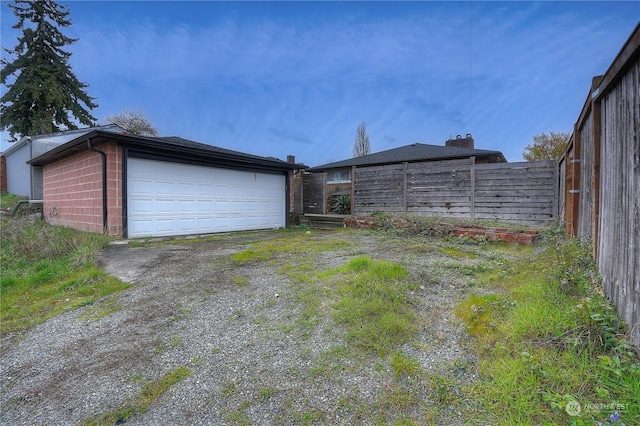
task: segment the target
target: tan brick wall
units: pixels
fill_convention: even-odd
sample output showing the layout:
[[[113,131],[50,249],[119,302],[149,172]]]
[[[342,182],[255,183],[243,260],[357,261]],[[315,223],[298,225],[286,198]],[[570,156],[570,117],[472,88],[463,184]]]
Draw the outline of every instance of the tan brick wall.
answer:
[[[47,221],[53,224],[66,226],[85,231],[102,232],[103,228],[102,199],[102,158],[99,153],[85,151],[43,167],[44,199],[43,212]],[[122,173],[121,150],[114,142],[95,147],[104,151],[107,155],[108,230],[110,235],[122,235]]]

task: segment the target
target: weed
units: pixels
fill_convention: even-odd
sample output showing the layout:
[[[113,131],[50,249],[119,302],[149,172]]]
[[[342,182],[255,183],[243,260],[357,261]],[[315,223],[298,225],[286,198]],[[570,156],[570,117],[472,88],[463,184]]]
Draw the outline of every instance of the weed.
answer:
[[[260,402],[265,402],[267,401],[276,393],[277,389],[272,387],[263,387],[258,390],[258,394],[257,397]]]
[[[498,321],[506,308],[507,304],[497,295],[493,294],[483,295],[477,295],[473,294],[464,302],[459,305],[455,311],[455,315],[463,320],[467,325],[468,331],[471,335],[478,336],[486,334],[490,330],[495,328]]]
[[[181,339],[177,337],[173,337],[169,342],[165,344],[160,341],[160,339],[156,339],[154,343],[156,344],[156,348],[155,351],[158,355],[159,354],[163,353],[180,345],[182,341],[181,340]]]
[[[392,355],[390,361],[390,365],[391,369],[396,377],[397,378],[404,376],[414,376],[422,372],[418,360],[409,357],[403,353],[399,351],[395,351]]]
[[[236,385],[234,381],[228,381],[224,386],[221,391],[221,394],[226,397],[229,397],[236,394]]]
[[[83,318],[90,321],[96,321],[109,316],[121,310],[122,306],[115,297],[107,297],[97,304],[86,310],[81,316]],[[92,305],[93,303],[93,299],[90,299]]]
[[[233,276],[232,279],[233,282],[236,286],[243,287],[248,285],[250,281],[249,277],[245,276]]]
[[[231,425],[246,426],[252,425],[251,419],[242,411],[237,411],[229,413],[225,416],[225,420]]]
[[[294,423],[306,426],[321,422],[326,418],[326,413],[314,408],[307,411],[300,411],[292,413],[292,418]]]
[[[418,402],[416,394],[410,390],[399,386],[394,386],[385,391],[382,397],[373,405],[377,408],[384,412],[396,413],[408,409]]]
[[[201,364],[203,362],[204,358],[203,356],[198,355],[194,355],[190,357],[189,363],[195,366],[197,366]]]
[[[314,362],[310,370],[311,376],[315,378],[320,376],[325,377],[331,377],[343,371],[347,368],[347,359],[352,356],[351,349],[346,346],[335,346],[322,352],[321,353]]]
[[[339,299],[334,305],[336,319],[347,326],[347,337],[354,345],[362,350],[384,357],[397,346],[410,340],[417,330],[415,313],[411,308],[410,290],[415,287],[406,280],[407,272],[400,264],[383,261],[375,261],[366,257],[357,257],[348,262],[348,264],[339,270],[344,278],[338,286]]]
[[[456,387],[455,382],[443,374],[439,373],[434,373],[429,377],[430,391],[430,396],[441,406],[452,406],[457,400],[455,389]]]
[[[92,426],[113,425],[123,423],[135,414],[140,414],[146,412],[152,403],[170,389],[173,385],[194,373],[186,367],[180,367],[167,373],[162,377],[145,385],[142,390],[134,400],[113,410],[85,420],[81,424],[88,426]]]
[[[247,262],[268,260],[271,256],[270,252],[251,250],[246,250],[239,253],[234,254],[230,257],[233,261],[241,263]]]

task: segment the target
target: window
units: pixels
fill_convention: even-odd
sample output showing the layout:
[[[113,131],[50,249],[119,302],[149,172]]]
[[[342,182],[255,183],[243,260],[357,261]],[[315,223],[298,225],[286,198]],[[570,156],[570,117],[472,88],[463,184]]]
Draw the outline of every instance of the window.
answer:
[[[350,172],[351,171],[347,170],[345,171],[341,171],[327,172],[327,183],[346,183],[350,182]]]

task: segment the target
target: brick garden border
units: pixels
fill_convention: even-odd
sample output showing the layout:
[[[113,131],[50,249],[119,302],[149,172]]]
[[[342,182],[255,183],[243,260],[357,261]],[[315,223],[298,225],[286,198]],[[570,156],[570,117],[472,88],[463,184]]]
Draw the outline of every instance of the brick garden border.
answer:
[[[448,224],[443,223],[432,226],[429,230],[432,235],[450,235],[458,237],[465,237],[473,239],[485,239],[492,242],[505,242],[514,244],[527,245],[532,243],[541,237],[539,231],[527,229],[516,229],[496,227],[490,227],[479,225]],[[398,228],[408,228],[412,224],[405,219],[393,218],[382,220],[375,217],[363,216],[351,216],[345,218],[343,222],[345,227],[349,227],[363,229],[377,229],[387,226]]]

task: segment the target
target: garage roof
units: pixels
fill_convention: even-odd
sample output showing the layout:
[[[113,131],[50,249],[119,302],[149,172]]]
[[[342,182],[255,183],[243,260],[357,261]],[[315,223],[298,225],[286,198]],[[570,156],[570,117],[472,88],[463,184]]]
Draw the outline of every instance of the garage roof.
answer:
[[[124,147],[141,155],[169,158],[178,161],[193,162],[201,164],[247,166],[254,168],[269,170],[279,170],[284,171],[308,168],[304,165],[291,163],[272,157],[263,157],[217,147],[177,137],[145,137],[94,130],[70,141],[29,161],[30,165],[43,166],[77,153],[87,150],[87,140],[91,141],[92,145],[96,146],[104,142],[113,141]]]

